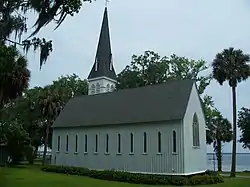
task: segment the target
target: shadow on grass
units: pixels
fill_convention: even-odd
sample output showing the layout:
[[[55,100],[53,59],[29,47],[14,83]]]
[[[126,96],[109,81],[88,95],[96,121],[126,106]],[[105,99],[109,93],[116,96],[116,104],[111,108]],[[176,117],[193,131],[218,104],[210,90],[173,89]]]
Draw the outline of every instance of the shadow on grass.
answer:
[[[0,167],[0,186],[3,187],[7,186],[7,181],[8,183],[7,178],[6,176],[7,174],[4,167]]]
[[[7,168],[12,168],[16,169],[14,168],[20,169],[18,168],[23,169],[40,169],[42,165],[41,163],[28,164],[24,163],[20,163],[15,165],[14,164],[10,164],[3,166],[1,164],[0,169],[0,173],[4,171],[6,171]]]
[[[8,165],[5,167],[12,168],[27,168],[27,165],[21,164],[17,164],[19,165]]]

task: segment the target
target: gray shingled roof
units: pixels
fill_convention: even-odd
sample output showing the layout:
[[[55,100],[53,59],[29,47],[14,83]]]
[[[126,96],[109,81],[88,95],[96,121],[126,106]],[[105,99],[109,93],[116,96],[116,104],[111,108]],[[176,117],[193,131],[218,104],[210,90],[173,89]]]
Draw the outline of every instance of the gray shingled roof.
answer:
[[[53,125],[53,127],[65,127],[88,126],[120,124],[163,121],[183,119],[189,99],[189,98],[194,81],[190,80],[174,80],[166,83],[130,89],[126,89],[118,91],[94,95],[81,96],[73,98],[68,102],[59,116]]]
[[[99,40],[97,48],[96,57],[95,62],[92,68],[88,77],[88,79],[95,78],[103,76],[116,80],[116,74],[113,66],[112,59],[111,47],[110,40],[109,28],[108,19],[107,7],[105,7],[103,19],[101,29]],[[97,63],[97,72],[95,69],[95,63]],[[110,70],[110,65],[112,62],[112,67]]]

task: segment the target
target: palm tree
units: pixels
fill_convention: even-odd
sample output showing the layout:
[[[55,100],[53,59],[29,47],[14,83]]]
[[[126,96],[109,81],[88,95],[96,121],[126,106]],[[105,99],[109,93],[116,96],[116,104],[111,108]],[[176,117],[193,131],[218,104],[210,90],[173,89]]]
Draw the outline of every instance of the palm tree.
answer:
[[[41,114],[43,119],[43,123],[45,124],[45,131],[44,144],[43,161],[43,165],[45,164],[46,160],[47,149],[48,147],[50,134],[51,132],[51,126],[56,118],[59,114],[61,110],[62,102],[62,94],[56,89],[55,89],[51,86],[46,86],[41,94],[40,93],[39,100],[39,105],[41,110]]]
[[[248,54],[244,54],[242,50],[238,49],[238,51],[231,47],[232,48],[226,49],[225,49],[220,53],[217,54],[212,64],[213,70],[213,78],[217,80],[217,81],[221,86],[226,81],[227,81],[232,90],[233,110],[233,136],[232,157],[231,172],[230,176],[235,178],[236,164],[236,114],[237,116],[236,107],[236,88],[238,84],[242,81],[247,80],[250,75],[250,68],[248,64],[250,57]]]
[[[210,129],[210,133],[212,138],[212,142],[210,143],[213,143],[214,150],[216,154],[218,163],[218,171],[222,171],[222,143],[229,142],[232,140],[232,128],[231,123],[227,120],[229,119],[223,118],[223,117],[219,111],[215,110],[215,114],[213,118],[214,119],[211,119]]]
[[[27,61],[24,56],[21,55],[14,46],[7,46],[1,43],[0,44],[0,109],[2,108],[5,103],[12,99],[13,99],[22,94],[25,89],[28,88],[30,76],[30,72],[27,68]]]

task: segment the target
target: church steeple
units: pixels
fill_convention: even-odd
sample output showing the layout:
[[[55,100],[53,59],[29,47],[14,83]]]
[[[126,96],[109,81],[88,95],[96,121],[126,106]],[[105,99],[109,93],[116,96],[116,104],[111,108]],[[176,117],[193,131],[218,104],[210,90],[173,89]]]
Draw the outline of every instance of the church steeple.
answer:
[[[97,48],[97,50],[94,63],[92,68],[88,77],[89,85],[89,95],[113,91],[116,83],[116,75],[113,64],[113,59],[112,57],[111,46],[109,29],[108,18],[108,14],[107,7],[106,5],[104,12],[103,18],[99,40]]]
[[[103,19],[101,29],[96,55],[94,64],[88,77],[88,79],[91,79],[99,77],[105,76],[112,79],[116,79],[116,74],[113,66],[112,57],[111,47],[110,40],[110,36],[109,29],[108,18],[107,7],[105,7]]]

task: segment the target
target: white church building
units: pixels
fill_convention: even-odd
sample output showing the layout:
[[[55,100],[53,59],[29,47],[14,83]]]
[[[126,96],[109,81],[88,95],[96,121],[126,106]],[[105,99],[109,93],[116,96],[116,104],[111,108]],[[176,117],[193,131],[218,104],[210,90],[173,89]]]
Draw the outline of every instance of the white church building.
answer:
[[[52,153],[52,164],[58,165],[84,167],[86,168],[100,170],[114,170],[131,172],[176,175],[186,175],[204,172],[207,168],[205,119],[195,82],[192,80],[174,80],[161,84],[153,85],[137,88],[115,91],[116,79],[116,74],[113,66],[108,21],[107,8],[105,8],[101,31],[94,64],[88,77],[89,85],[89,93],[85,96],[74,97],[68,102],[59,116],[53,124]]]

